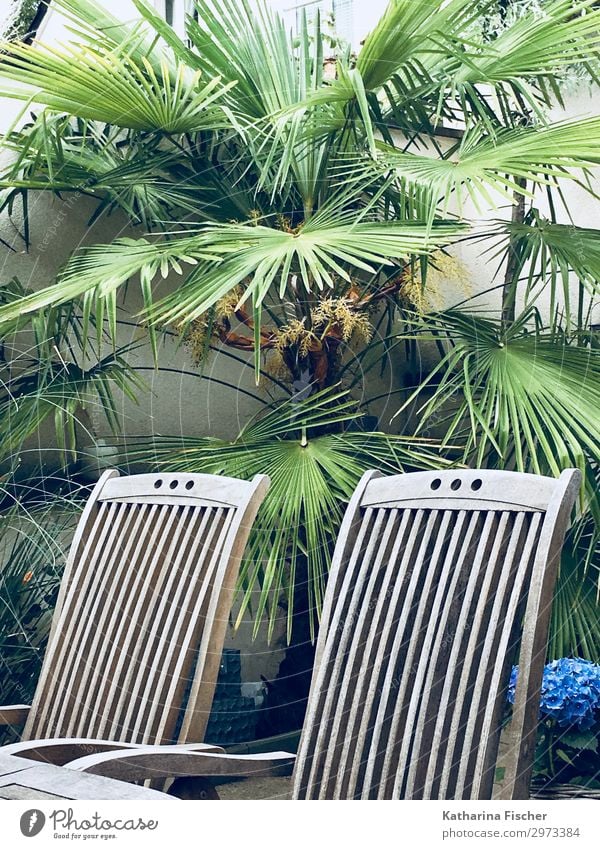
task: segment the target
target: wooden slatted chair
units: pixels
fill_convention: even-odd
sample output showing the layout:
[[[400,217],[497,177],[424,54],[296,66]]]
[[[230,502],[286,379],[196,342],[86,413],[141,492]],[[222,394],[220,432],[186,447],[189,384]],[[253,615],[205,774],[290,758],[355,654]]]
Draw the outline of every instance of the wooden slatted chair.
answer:
[[[209,475],[181,474],[156,474],[121,477],[114,471],[105,472],[95,487],[79,521],[63,577],[43,666],[32,706],[18,705],[0,708],[0,724],[16,726],[25,722],[21,742],[4,747],[2,752],[62,764],[81,755],[118,748],[158,745],[165,751],[189,742],[192,748],[214,748],[202,745],[212,702],[240,560],[257,510],[268,489],[269,479],[259,474],[250,482]]]
[[[506,798],[528,798],[552,597],[562,544],[580,482],[580,472],[569,469],[557,479],[500,471],[451,471],[380,478],[375,474],[365,474],[348,508],[330,575],[310,699],[295,771],[294,798],[491,799],[506,692],[512,663],[518,659],[520,672],[507,751],[502,795]]]
[[[520,671],[507,749],[502,797],[527,799],[552,596],[562,543],[580,483],[580,472],[568,469],[557,479],[508,472],[471,470],[415,473],[384,478],[374,471],[364,475],[345,514],[330,574],[307,713],[294,772],[293,795],[295,799],[464,799],[491,798],[500,731],[511,664],[518,658]],[[80,758],[69,766],[116,778],[136,779],[177,764],[177,774],[190,776],[245,775],[285,762],[285,754],[271,754],[268,759],[204,752],[121,751]]]

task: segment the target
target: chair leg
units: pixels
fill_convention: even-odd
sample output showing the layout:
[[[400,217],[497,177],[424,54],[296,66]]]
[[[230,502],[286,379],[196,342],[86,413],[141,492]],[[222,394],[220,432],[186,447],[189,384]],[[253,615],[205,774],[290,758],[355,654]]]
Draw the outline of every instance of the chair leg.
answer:
[[[168,794],[184,800],[219,800],[220,798],[216,789],[210,781],[202,778],[192,777],[181,777],[175,779],[168,790]]]

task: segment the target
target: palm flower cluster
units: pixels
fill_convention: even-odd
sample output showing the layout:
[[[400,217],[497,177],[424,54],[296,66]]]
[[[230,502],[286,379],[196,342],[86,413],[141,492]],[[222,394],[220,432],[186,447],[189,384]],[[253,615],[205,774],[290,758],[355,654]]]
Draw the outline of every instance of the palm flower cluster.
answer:
[[[587,660],[576,658],[562,658],[551,662],[545,666],[542,685],[540,711],[541,717],[555,720],[556,724],[562,727],[576,726],[582,730],[590,730],[600,718],[600,666]],[[518,674],[518,667],[514,666],[512,671],[508,693],[509,703],[514,703],[516,685]]]

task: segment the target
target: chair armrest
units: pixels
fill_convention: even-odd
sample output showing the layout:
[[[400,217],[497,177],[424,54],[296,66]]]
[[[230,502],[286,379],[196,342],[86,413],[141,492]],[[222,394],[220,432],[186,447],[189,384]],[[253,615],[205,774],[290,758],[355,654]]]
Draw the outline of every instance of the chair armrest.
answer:
[[[31,709],[29,705],[20,704],[18,705],[12,705],[0,706],[0,726],[12,726],[21,725],[26,722],[30,709]]]
[[[148,748],[145,744],[118,742],[92,738],[51,738],[47,739],[23,741],[2,747],[2,753],[62,766],[75,759],[84,759],[84,757],[100,755],[116,750],[120,752]],[[182,744],[176,747],[163,746],[158,748],[176,748],[183,751],[205,751],[219,753],[225,752],[221,747],[204,744]]]
[[[133,781],[172,777],[196,777],[200,778],[219,777],[243,778],[252,776],[285,775],[290,773],[296,756],[286,752],[274,752],[266,754],[233,755],[214,752],[196,752],[177,746],[147,746],[134,750],[126,749],[81,757],[64,765],[68,768],[127,781]]]

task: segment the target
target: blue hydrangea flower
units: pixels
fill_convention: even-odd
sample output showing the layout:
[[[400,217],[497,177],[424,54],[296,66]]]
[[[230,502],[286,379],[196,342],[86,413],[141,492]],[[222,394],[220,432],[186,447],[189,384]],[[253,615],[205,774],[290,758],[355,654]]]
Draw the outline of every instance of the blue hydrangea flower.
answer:
[[[600,717],[600,666],[589,661],[577,658],[562,658],[546,664],[544,671],[541,694],[540,717],[554,719],[560,727],[575,726],[583,730],[590,729]],[[513,667],[508,690],[508,701],[514,704],[518,667]]]

